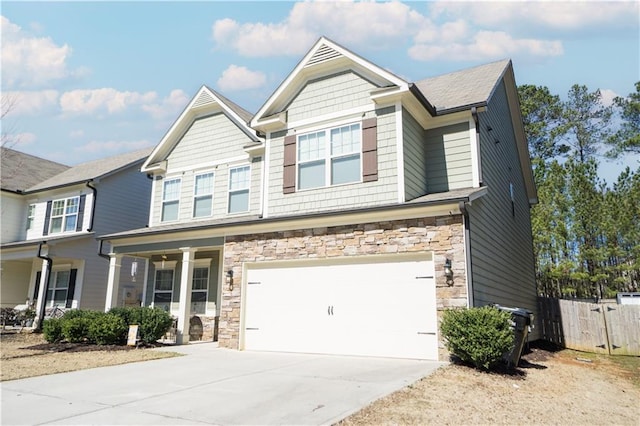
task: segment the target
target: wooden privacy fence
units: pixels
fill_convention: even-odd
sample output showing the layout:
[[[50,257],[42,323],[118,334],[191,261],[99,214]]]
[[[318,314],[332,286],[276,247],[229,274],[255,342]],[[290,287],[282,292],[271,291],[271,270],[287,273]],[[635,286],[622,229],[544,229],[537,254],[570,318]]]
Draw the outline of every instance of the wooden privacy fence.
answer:
[[[640,356],[640,305],[626,305],[603,303],[598,304],[578,301],[539,297],[539,310],[542,338],[560,346],[581,351],[617,355],[627,355]]]

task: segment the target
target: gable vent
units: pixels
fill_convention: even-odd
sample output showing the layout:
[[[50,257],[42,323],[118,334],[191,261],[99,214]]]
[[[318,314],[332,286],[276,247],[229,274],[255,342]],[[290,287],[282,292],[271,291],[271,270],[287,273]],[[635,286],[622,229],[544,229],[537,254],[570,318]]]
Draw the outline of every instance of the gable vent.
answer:
[[[193,104],[194,109],[195,108],[207,105],[208,104],[215,102],[214,98],[207,92],[202,92],[198,98],[197,98]]]
[[[306,67],[312,66],[317,64],[331,60],[342,56],[341,53],[326,45],[322,45],[316,52],[309,60],[305,66]]]

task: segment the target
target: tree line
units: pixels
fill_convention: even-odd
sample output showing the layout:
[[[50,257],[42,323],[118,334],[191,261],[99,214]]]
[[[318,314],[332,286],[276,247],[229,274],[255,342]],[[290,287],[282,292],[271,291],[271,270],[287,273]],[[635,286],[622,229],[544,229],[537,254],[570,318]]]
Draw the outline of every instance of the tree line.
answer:
[[[600,90],[591,91],[584,85],[572,85],[564,101],[544,86],[524,85],[518,87],[525,130],[528,139],[539,203],[532,208],[532,225],[538,294],[543,296],[567,298],[613,298],[619,292],[640,291],[640,169],[638,165],[622,171],[615,182],[605,182],[597,172],[604,158],[615,159],[625,155],[640,153],[640,82],[636,82],[635,90],[626,97],[616,97],[611,105],[605,105]]]

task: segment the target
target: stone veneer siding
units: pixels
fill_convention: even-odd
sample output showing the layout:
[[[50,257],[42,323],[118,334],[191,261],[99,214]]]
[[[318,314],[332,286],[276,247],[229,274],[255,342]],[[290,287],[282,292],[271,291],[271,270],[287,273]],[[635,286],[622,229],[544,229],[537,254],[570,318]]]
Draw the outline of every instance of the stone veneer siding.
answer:
[[[241,318],[241,301],[243,262],[279,261],[301,259],[324,259],[336,257],[400,253],[434,253],[438,318],[444,308],[467,306],[467,292],[465,272],[464,231],[461,215],[430,218],[390,221],[352,225],[227,237],[224,246],[224,271],[233,270],[234,287],[232,291],[223,283],[219,325],[219,346],[238,350]],[[446,284],[443,270],[445,258],[451,258],[454,275],[454,284],[450,286]],[[446,354],[441,343],[440,358],[445,358]]]

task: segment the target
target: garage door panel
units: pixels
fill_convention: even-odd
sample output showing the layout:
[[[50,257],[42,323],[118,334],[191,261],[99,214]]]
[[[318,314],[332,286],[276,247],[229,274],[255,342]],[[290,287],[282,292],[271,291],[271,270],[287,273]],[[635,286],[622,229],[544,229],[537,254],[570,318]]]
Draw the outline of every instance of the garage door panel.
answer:
[[[432,276],[432,263],[427,261],[415,262],[372,263],[248,269],[245,308],[245,349],[322,353],[351,355],[437,359],[435,284]]]

